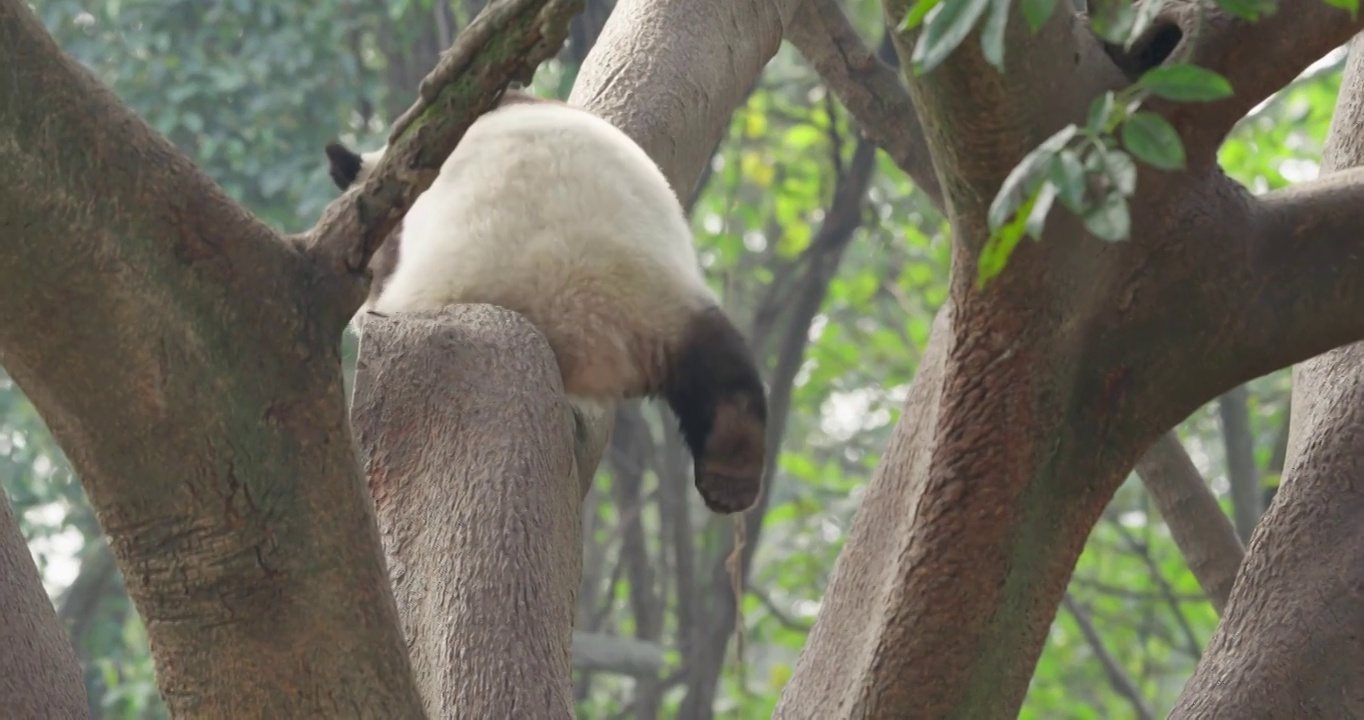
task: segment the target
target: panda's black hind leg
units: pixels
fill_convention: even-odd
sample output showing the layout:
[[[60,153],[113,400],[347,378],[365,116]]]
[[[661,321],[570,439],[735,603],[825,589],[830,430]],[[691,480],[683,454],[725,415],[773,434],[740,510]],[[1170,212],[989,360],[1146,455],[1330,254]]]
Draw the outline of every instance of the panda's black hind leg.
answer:
[[[745,339],[719,307],[711,307],[693,316],[681,341],[673,346],[663,393],[679,421],[683,437],[692,454],[695,467],[695,484],[708,508],[721,515],[739,512],[752,507],[761,495],[766,458],[767,406],[765,391],[752,353]]]

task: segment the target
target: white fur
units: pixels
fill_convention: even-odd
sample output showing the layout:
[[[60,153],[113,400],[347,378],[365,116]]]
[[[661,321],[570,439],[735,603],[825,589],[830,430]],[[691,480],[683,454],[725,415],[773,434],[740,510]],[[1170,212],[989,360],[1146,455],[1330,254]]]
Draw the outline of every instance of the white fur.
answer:
[[[490,303],[522,313],[546,335],[559,361],[566,390],[576,401],[613,399],[657,393],[667,366],[667,356],[695,313],[717,303],[704,281],[683,210],[662,173],[642,149],[612,124],[585,111],[554,103],[521,103],[502,107],[476,120],[444,165],[433,185],[415,201],[404,219],[397,267],[371,309],[384,313],[437,308],[451,304]],[[383,149],[364,154],[359,182],[383,154]]]

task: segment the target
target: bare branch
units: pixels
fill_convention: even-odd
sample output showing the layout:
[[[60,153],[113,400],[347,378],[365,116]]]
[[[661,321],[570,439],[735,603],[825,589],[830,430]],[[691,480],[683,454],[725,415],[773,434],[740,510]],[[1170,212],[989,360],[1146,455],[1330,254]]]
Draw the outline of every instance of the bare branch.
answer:
[[[572,661],[575,668],[593,671],[614,673],[640,678],[656,678],[666,665],[664,649],[656,643],[618,636],[574,631],[572,645]]]
[[[362,277],[371,257],[397,225],[413,201],[428,188],[468,127],[495,103],[512,80],[527,80],[541,62],[558,53],[568,32],[569,21],[582,7],[583,0],[496,0],[488,5],[458,37],[454,46],[442,54],[440,62],[420,84],[418,101],[392,125],[387,153],[364,184],[331,204],[314,227],[301,240],[340,274]],[[346,307],[351,311],[358,308],[363,297],[357,292]]]
[[[1255,442],[1250,423],[1249,391],[1246,385],[1242,385],[1219,396],[1217,403],[1223,440],[1234,522],[1237,535],[1243,543],[1248,541],[1262,512],[1261,478],[1254,456]]]
[[[1075,620],[1091,649],[1100,662],[1111,685],[1116,692],[1128,700],[1138,718],[1148,720],[1155,717],[1142,695],[1124,669],[1107,649],[1087,612],[1077,604],[1070,594],[1066,593],[1063,599],[1063,605]]]
[[[366,468],[414,670],[430,717],[493,716],[512,708],[525,717],[572,717],[570,654],[575,599],[581,567],[581,487],[574,469],[573,420],[563,393],[558,365],[544,337],[520,315],[486,304],[384,318],[367,316],[358,360],[352,418]]]
[[[892,68],[873,54],[858,35],[844,12],[834,0],[810,0],[801,6],[786,31],[786,37],[814,67],[826,84],[854,117],[866,135],[889,155],[933,201],[941,210],[943,198],[918,116],[897,68]]]
[[[1318,0],[1280,0],[1276,15],[1255,21],[1243,20],[1210,3],[1193,0],[1178,0],[1168,3],[1155,24],[1156,30],[1163,24],[1177,24],[1182,30],[1186,42],[1200,12],[1205,13],[1190,62],[1218,72],[1230,81],[1235,95],[1213,103],[1176,103],[1152,100],[1147,106],[1169,117],[1179,130],[1190,152],[1190,166],[1215,161],[1216,149],[1229,131],[1246,113],[1294,79],[1310,65],[1345,43],[1364,26],[1364,15],[1351,19],[1349,11]]]
[[[1172,433],[1165,433],[1136,464],[1136,470],[1156,504],[1182,554],[1217,612],[1222,612],[1244,553],[1243,549],[1234,529],[1182,445]]]

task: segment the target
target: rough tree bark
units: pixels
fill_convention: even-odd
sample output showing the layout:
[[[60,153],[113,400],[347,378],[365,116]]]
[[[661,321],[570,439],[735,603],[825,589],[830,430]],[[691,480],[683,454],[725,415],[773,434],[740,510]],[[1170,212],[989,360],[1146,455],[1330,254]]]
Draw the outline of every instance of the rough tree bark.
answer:
[[[1171,717],[1343,718],[1364,716],[1364,635],[1364,499],[1364,344],[1353,344],[1325,354],[1295,367],[1289,447],[1283,483],[1272,505],[1256,529],[1226,613]],[[1364,163],[1364,38],[1354,39],[1326,146],[1321,174]],[[1335,312],[1358,313],[1359,304],[1342,307]],[[1363,225],[1352,227],[1355,239]],[[1357,239],[1350,252],[1359,253]]]
[[[575,461],[574,422],[562,390],[558,367],[544,337],[520,315],[490,306],[469,306],[437,313],[408,313],[399,318],[366,317],[357,369],[352,418],[378,516],[397,603],[414,668],[429,717],[498,717],[513,709],[518,718],[572,718],[570,656],[574,603],[581,568],[580,469]],[[605,444],[605,435],[592,438],[597,456]]]
[[[940,315],[900,422],[851,529],[811,636],[776,713],[783,718],[872,717],[1015,717],[1067,581],[1092,525],[1136,460],[1156,438],[1200,405],[1250,378],[1362,337],[1364,317],[1351,311],[1364,297],[1364,264],[1353,248],[1364,205],[1363,174],[1332,178],[1256,200],[1215,168],[1215,150],[1238,117],[1360,28],[1360,21],[1315,0],[1289,0],[1272,19],[1248,24],[1211,9],[1192,59],[1225,75],[1237,91],[1234,98],[1209,104],[1148,103],[1181,131],[1190,163],[1182,173],[1141,170],[1130,241],[1112,246],[1093,240],[1064,209],[1051,214],[1042,243],[1023,243],[1003,275],[982,292],[972,287],[976,257],[988,234],[984,213],[1003,179],[1027,151],[1067,122],[1082,121],[1090,98],[1127,83],[1079,18],[1062,10],[1035,36],[1015,10],[1006,35],[1005,79],[985,62],[974,33],[936,71],[910,81],[955,234],[950,302]],[[1191,28],[1197,4],[1175,1],[1157,22]],[[888,2],[888,22],[900,22],[907,3]],[[901,58],[909,58],[916,35],[897,36]]]

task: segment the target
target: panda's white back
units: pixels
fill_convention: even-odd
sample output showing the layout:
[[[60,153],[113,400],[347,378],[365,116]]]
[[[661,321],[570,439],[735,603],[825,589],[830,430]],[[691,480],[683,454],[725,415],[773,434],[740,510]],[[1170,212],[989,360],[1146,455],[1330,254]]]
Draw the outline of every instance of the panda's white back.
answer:
[[[666,361],[667,343],[680,336],[687,321],[700,309],[717,304],[700,272],[687,219],[665,178],[645,152],[605,119],[555,102],[507,105],[483,116],[470,127],[431,187],[416,200],[404,219],[398,264],[371,309],[380,312],[429,309],[460,303],[491,303],[522,313],[546,335],[559,360],[567,393],[589,399],[657,393]]]

